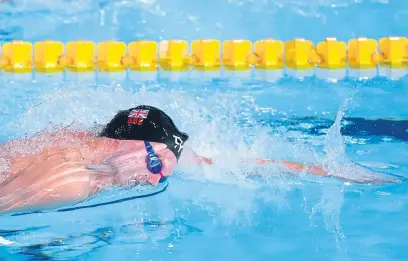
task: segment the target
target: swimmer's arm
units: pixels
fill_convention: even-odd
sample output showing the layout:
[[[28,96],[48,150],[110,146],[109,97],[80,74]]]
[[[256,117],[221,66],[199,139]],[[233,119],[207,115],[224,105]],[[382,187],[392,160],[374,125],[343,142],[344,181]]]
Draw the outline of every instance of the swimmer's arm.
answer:
[[[345,182],[356,183],[369,183],[365,180],[360,181],[355,179],[351,179],[330,174],[323,166],[310,165],[294,162],[282,160],[266,159],[254,159],[250,160],[246,160],[243,162],[258,164],[258,165],[271,164],[280,164],[285,167],[289,170],[294,171],[298,173],[305,173],[310,175],[330,177],[334,177]],[[197,156],[196,162],[201,165],[202,164],[206,164],[210,165],[214,163],[211,158]],[[378,184],[389,183],[398,183],[398,181],[386,181],[379,179],[373,179],[369,182]]]
[[[328,174],[326,170],[322,167],[313,165],[307,166],[307,165],[295,162],[281,160],[267,159],[253,159],[249,160],[244,160],[244,162],[250,163],[254,163],[259,165],[263,165],[269,163],[280,164],[284,166],[290,170],[293,170],[299,172],[305,171],[306,173],[321,176],[327,176]],[[185,163],[203,165],[212,165],[213,161],[211,158],[197,155],[193,150],[189,148],[185,148],[180,159],[180,163]]]
[[[250,161],[257,163],[255,164],[263,165],[269,163],[275,163],[280,164],[284,166],[290,170],[293,170],[299,172],[299,173],[304,171],[305,173],[321,176],[326,176],[329,174],[328,173],[324,168],[320,166],[310,165],[303,164],[295,162],[281,160],[267,159],[255,159]]]
[[[35,211],[56,208],[66,205],[76,204],[82,202],[95,194],[104,188],[114,185],[114,174],[100,171],[92,171],[81,168],[75,168],[52,175],[48,174],[44,176],[38,175],[30,175],[30,173],[21,172],[11,177],[2,183],[0,183],[0,213],[18,212],[25,211]]]

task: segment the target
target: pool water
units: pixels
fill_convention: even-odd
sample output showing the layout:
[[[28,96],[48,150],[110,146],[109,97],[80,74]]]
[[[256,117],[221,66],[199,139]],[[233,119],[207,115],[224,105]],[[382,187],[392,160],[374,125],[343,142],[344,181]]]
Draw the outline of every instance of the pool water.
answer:
[[[377,174],[384,179],[408,177],[408,106],[408,78],[391,79],[387,78],[329,80],[315,77],[297,77],[286,75],[275,81],[267,81],[241,75],[191,78],[189,73],[173,76],[160,71],[158,78],[147,81],[135,77],[101,74],[81,74],[20,76],[3,74],[0,78],[0,140],[4,142],[14,138],[33,135],[42,129],[73,124],[90,129],[96,124],[104,124],[119,110],[143,103],[159,107],[168,113],[179,127],[190,135],[187,145],[200,154],[215,158],[216,166],[192,169],[177,168],[164,192],[154,196],[95,207],[21,215],[0,215],[0,260],[319,260],[407,260],[408,206],[408,188],[406,182],[395,184],[351,184],[335,179],[285,173],[269,166],[243,165],[238,158],[261,157],[328,165],[339,170],[343,178],[364,181],[368,174],[354,171],[348,167],[351,161],[385,174]],[[50,39],[65,41],[84,39],[99,41],[114,39],[127,42],[145,38],[156,40],[178,38],[190,40],[209,37],[219,39],[245,38],[254,41],[267,36],[287,41],[295,37],[304,37],[316,43],[329,35],[345,41],[353,37],[366,36],[376,38],[393,35],[407,36],[408,6],[405,1],[324,1],[320,0],[252,1],[154,1],[36,1],[0,3],[0,40],[20,39],[31,41]],[[129,196],[125,194],[101,195],[97,200],[114,199]]]

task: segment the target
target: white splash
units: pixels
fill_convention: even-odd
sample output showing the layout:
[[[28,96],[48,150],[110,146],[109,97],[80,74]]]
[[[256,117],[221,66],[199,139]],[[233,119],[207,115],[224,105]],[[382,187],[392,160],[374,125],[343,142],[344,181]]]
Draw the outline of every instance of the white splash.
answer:
[[[333,234],[338,245],[340,240],[344,238],[344,236],[341,230],[340,221],[340,215],[343,204],[344,196],[344,184],[340,182],[322,182],[321,189],[321,197],[319,202],[311,207],[310,220],[318,213],[321,213],[324,218],[324,222],[327,230]],[[341,134],[341,121],[343,117],[345,109],[350,99],[351,98],[347,98],[338,111],[335,121],[326,134],[324,142],[324,149],[325,155],[322,161],[323,165],[327,168],[329,173],[332,174],[341,172],[345,159],[346,161],[345,150],[345,146],[343,138]],[[310,192],[304,191],[304,195]]]
[[[350,160],[347,156],[345,151],[346,147],[343,136],[341,134],[341,121],[344,116],[346,108],[352,100],[352,96],[346,99],[338,111],[334,124],[329,129],[325,138],[324,147],[325,156],[322,161],[323,165],[327,168],[329,175],[342,179],[348,184],[352,183],[375,184],[388,183],[386,182],[397,183],[400,181],[395,178],[384,173],[378,172]]]
[[[10,245],[15,244],[15,242],[5,239],[4,238],[0,236],[0,245],[6,245],[6,246]]]

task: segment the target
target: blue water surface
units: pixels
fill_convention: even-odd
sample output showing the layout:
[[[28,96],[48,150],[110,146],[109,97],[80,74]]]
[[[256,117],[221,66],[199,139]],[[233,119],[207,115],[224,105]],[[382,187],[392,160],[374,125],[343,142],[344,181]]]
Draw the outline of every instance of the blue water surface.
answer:
[[[67,211],[0,216],[0,260],[287,260],[342,260],[403,261],[408,259],[407,244],[408,183],[374,185],[370,184],[348,184],[336,179],[285,174],[268,167],[262,168],[240,164],[236,159],[240,157],[258,157],[284,159],[300,162],[324,163],[343,166],[345,158],[380,172],[408,178],[408,130],[408,76],[397,78],[377,77],[366,79],[347,78],[335,81],[316,77],[294,77],[287,74],[275,81],[260,80],[251,76],[190,77],[191,74],[171,75],[161,72],[150,80],[143,80],[141,76],[96,74],[32,75],[27,76],[2,74],[0,78],[0,139],[3,143],[14,138],[32,135],[46,127],[64,126],[75,122],[86,128],[105,123],[119,110],[143,103],[160,107],[168,113],[179,127],[191,136],[187,145],[202,155],[213,157],[218,164],[212,167],[189,170],[177,168],[164,192],[150,197]],[[254,41],[264,37],[286,40],[301,36],[316,43],[332,35],[345,42],[353,37],[364,36],[376,38],[393,35],[408,36],[408,5],[405,0],[350,1],[304,0],[252,1],[243,0],[215,1],[158,0],[126,1],[58,1],[32,0],[0,3],[0,43],[15,39],[34,41],[48,39],[67,41],[81,39],[100,41],[113,39],[128,42],[140,39],[160,40],[173,38],[191,40],[202,38],[228,39],[242,38]],[[102,195],[94,200],[102,202],[128,197],[132,192]],[[343,176],[359,179],[360,175],[344,168]],[[342,116],[340,132],[332,127],[338,115]]]

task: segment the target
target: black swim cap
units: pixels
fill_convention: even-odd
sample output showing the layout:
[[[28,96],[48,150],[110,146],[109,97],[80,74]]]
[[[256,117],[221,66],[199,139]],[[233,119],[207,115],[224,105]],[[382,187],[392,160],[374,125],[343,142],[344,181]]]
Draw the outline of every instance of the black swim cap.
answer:
[[[99,136],[122,140],[143,140],[151,142],[158,142],[166,144],[168,148],[172,151],[178,160],[182,152],[184,143],[188,140],[189,136],[185,133],[179,131],[170,117],[159,109],[151,106],[142,105],[130,109],[118,112],[115,116],[106,126],[102,131]]]

